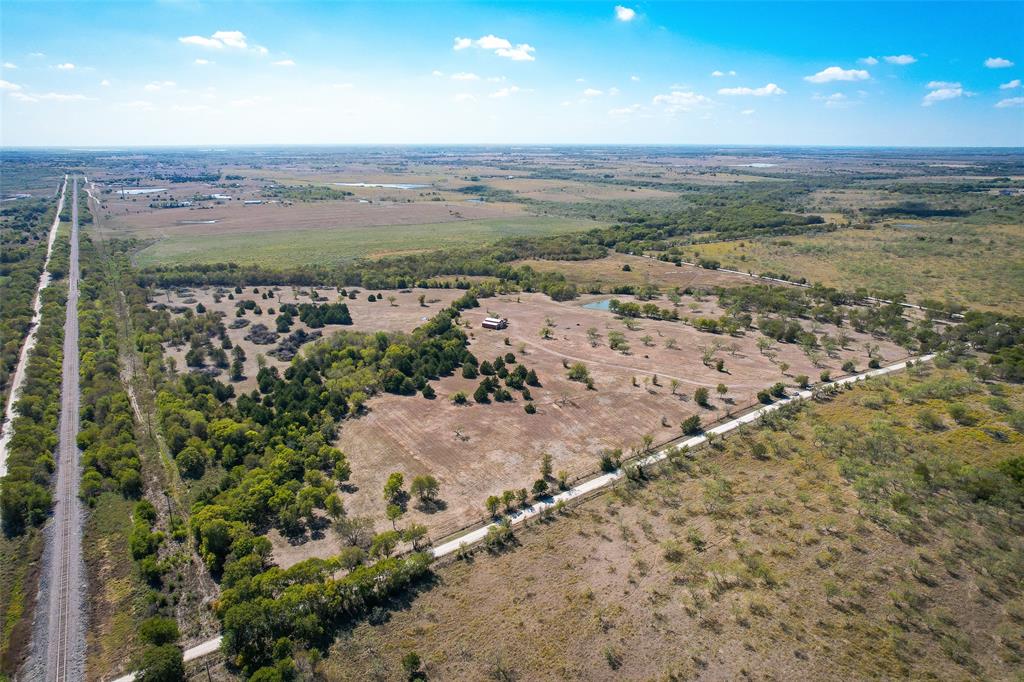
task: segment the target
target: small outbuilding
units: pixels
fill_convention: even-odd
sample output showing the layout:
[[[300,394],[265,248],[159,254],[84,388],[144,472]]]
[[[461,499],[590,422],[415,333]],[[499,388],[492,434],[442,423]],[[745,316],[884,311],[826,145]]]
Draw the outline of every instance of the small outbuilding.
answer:
[[[508,320],[505,318],[486,317],[482,323],[482,327],[489,329],[500,330],[508,327]]]

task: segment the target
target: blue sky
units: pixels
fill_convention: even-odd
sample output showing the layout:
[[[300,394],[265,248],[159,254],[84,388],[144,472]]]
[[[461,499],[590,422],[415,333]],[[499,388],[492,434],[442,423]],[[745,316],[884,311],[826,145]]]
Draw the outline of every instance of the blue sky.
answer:
[[[197,2],[25,2],[3,1],[0,141],[4,145],[85,145],[341,143],[613,143],[1024,146],[1024,3],[659,2],[403,3]]]

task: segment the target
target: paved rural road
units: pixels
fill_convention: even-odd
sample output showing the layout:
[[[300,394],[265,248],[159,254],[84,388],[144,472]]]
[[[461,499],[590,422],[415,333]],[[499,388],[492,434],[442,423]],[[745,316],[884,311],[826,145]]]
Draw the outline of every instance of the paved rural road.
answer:
[[[60,420],[57,457],[54,514],[46,530],[46,545],[32,645],[32,657],[25,679],[44,679],[48,682],[66,682],[84,679],[85,665],[84,565],[81,548],[83,513],[78,493],[80,477],[80,452],[77,445],[80,397],[79,389],[78,302],[79,267],[78,238],[78,184],[76,178],[73,182],[68,289],[63,355]]]
[[[49,265],[64,203],[67,185],[67,176],[65,176],[52,226],[49,233],[46,257],[33,302],[33,315],[29,332],[24,341],[13,376],[2,422],[0,422],[0,478],[7,474],[6,464],[8,445],[13,434],[10,426],[17,415],[16,406],[25,378],[28,358],[36,342],[36,334],[41,317],[42,293],[50,282]]]
[[[721,435],[758,420],[762,416],[790,403],[813,398],[811,390],[802,390],[789,397],[750,412],[682,442],[669,445],[636,462],[642,469],[668,458],[670,454],[684,448],[694,448],[707,442],[708,434]],[[528,507],[507,516],[512,525],[517,525],[538,515],[562,501],[568,502],[613,484],[625,475],[621,469],[591,479],[543,501],[539,501]],[[483,540],[489,530],[498,524],[491,523],[429,549],[435,559],[449,555]],[[908,365],[909,360],[816,386],[820,388],[849,385],[861,380],[904,370]],[[219,650],[222,638],[218,636],[184,651],[184,658],[186,662],[200,658]],[[136,674],[130,673],[111,682],[133,682]],[[930,362],[934,357],[934,353],[918,357],[917,362]]]

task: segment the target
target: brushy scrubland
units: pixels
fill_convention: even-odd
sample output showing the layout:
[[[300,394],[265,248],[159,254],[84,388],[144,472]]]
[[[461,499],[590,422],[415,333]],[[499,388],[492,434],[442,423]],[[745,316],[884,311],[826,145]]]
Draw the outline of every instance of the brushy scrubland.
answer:
[[[628,481],[598,498],[517,533],[506,549],[438,568],[434,584],[373,624],[363,623],[344,633],[320,668],[328,679],[404,679],[403,658],[415,651],[429,679],[689,679],[700,675],[732,679],[1011,678],[1024,662],[1024,390],[1018,385],[979,381],[959,368],[916,367],[903,376],[869,381],[828,401],[778,413],[757,427],[672,462],[643,480]]]

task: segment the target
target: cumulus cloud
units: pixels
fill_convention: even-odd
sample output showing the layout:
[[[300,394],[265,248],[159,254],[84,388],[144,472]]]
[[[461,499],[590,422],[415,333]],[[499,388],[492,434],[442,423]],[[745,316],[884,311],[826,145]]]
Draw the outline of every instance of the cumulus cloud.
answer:
[[[1024,107],[1024,97],[1014,97],[1001,100],[994,105],[997,108],[1011,108]]]
[[[835,81],[852,81],[865,80],[871,77],[867,70],[847,69],[843,69],[838,66],[830,66],[813,75],[804,77],[804,80],[814,83],[823,83]]]
[[[442,71],[434,69],[431,73],[432,76],[437,77],[442,77],[445,75]]]
[[[709,97],[690,91],[675,90],[669,93],[653,96],[652,103],[662,107],[669,113],[687,112],[712,106],[713,102]]]
[[[640,81],[640,77],[636,75],[632,75],[631,74],[630,79],[632,82],[638,82]]]
[[[146,85],[145,85],[143,89],[148,92],[157,92],[166,88],[172,88],[177,84],[173,81],[153,81]]]
[[[1006,83],[1001,84],[999,87],[1002,90],[1015,89],[1021,86],[1021,79],[1014,79]]]
[[[986,59],[984,63],[985,67],[992,69],[1013,67],[1014,63],[1007,59],[1000,57],[991,57]]]
[[[100,86],[103,87],[109,87],[111,84],[109,80],[105,79],[104,79],[100,81]]]
[[[525,43],[513,45],[509,40],[490,34],[476,40],[459,37],[454,38],[453,50],[459,51],[473,47],[494,52],[498,56],[507,58],[516,61],[535,61],[533,54],[535,48]]]
[[[296,61],[289,59],[285,59],[283,60],[279,60],[272,63],[274,66],[285,67],[292,67],[296,65]]]
[[[632,9],[618,4],[614,9],[616,18],[618,21],[625,22],[631,22],[636,16],[636,12]]]
[[[845,108],[850,105],[850,103],[846,95],[842,93],[837,92],[829,95],[816,94],[811,98],[817,101],[823,101],[826,108]]]
[[[222,30],[214,32],[210,37],[196,35],[179,37],[179,43],[218,50],[229,49],[243,50],[249,49],[248,40],[243,32],[235,30]],[[255,44],[251,49],[256,52],[263,55],[267,54],[267,48]]]
[[[520,92],[522,90],[517,86],[512,86],[502,88],[490,94],[490,98],[506,98],[513,94]]]
[[[922,101],[922,106],[928,107],[938,102],[943,101],[960,98],[966,94],[959,82],[931,81],[927,87],[933,89],[929,93],[925,95]]]
[[[758,96],[756,97],[784,95],[786,91],[774,83],[769,83],[764,86],[758,88],[740,87],[719,89],[717,94],[729,96]]]
[[[450,78],[453,80],[462,81],[477,81],[481,79],[477,74],[469,72],[461,72],[452,74]]]
[[[742,115],[747,116],[754,114],[756,110],[754,109],[745,109],[740,112]]]
[[[896,55],[883,57],[886,62],[890,64],[901,65],[907,65],[915,63],[917,59],[910,55],[902,54],[904,55]]]
[[[595,97],[600,96],[604,93],[601,90],[592,88],[588,88],[583,91],[583,95],[586,97]]]
[[[194,64],[197,65],[209,65],[213,63],[212,61],[206,59],[200,58],[198,58],[194,60]]]
[[[876,65],[880,62],[878,59],[872,56],[868,56],[860,59],[858,61],[863,64],[868,65]]]
[[[0,79],[0,91],[7,91],[11,92],[15,91],[19,91],[23,88],[19,85],[9,81]]]
[[[713,70],[710,75],[713,77],[736,76],[736,70],[723,71],[719,70]]]
[[[3,68],[13,70],[18,68],[17,65],[11,62],[4,62],[3,64]]]
[[[10,98],[19,101],[27,103],[34,103],[39,101],[35,97],[31,96],[19,91],[15,91],[9,93]]]
[[[75,64],[71,63],[64,63],[56,65],[57,70],[61,70],[70,71],[76,69]]]

